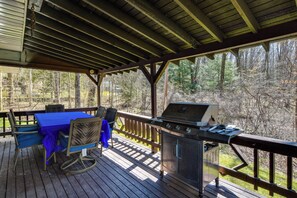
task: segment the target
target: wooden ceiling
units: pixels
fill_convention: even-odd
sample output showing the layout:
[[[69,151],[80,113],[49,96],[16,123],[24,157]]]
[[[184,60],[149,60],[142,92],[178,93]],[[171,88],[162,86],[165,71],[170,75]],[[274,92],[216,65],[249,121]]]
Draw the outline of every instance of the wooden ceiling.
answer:
[[[152,63],[158,63],[204,55],[213,54],[225,50],[231,50],[235,55],[240,47],[262,43],[266,50],[269,48],[269,41],[297,35],[297,0],[145,0],[31,0],[26,2],[28,9],[22,14],[26,19],[26,25],[23,29],[23,51],[19,52],[0,46],[0,64],[65,71],[86,72],[92,70],[96,72],[109,74],[118,72],[135,70],[144,65]],[[13,5],[24,4],[20,0],[0,0],[0,8],[6,7]],[[0,9],[0,15],[7,17],[8,13]],[[11,15],[19,14],[20,10],[9,11]],[[0,26],[0,36],[4,27]]]

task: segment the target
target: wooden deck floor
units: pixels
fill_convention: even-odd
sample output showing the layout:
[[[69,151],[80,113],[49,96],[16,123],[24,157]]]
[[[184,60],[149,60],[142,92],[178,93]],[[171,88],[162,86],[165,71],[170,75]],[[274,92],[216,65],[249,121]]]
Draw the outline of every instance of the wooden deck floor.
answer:
[[[23,150],[15,172],[13,171],[14,139],[5,137],[7,138],[0,138],[0,197],[26,197],[30,198],[39,197],[98,197],[102,198],[107,197],[188,197],[197,197],[198,194],[196,190],[177,180],[167,175],[161,181],[158,176],[159,170],[159,154],[152,155],[149,150],[121,137],[117,137],[113,149],[107,149],[103,151],[103,157],[99,158],[99,150],[91,154],[97,156],[98,162],[95,168],[85,173],[76,175],[66,175],[59,169],[59,165],[64,161],[66,156],[63,154],[58,154],[57,159],[59,163],[49,166],[48,171],[43,171],[42,160],[42,148],[37,147]],[[217,189],[212,182],[205,189],[205,197],[260,197],[224,180],[220,180],[220,185]]]

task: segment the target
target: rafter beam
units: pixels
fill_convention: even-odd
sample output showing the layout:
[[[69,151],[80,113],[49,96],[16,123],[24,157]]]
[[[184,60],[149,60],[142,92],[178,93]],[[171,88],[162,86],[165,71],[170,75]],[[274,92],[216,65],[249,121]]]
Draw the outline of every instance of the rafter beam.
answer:
[[[98,81],[92,76],[88,73],[86,73],[86,74],[93,83],[97,86],[98,85]]]
[[[34,36],[41,34],[46,36],[71,45],[74,45],[82,49],[82,50],[86,50],[88,54],[91,54],[99,58],[104,57],[109,60],[123,64],[125,64],[129,62],[125,60],[120,57],[115,56],[117,55],[107,53],[107,52],[100,49],[99,48],[100,46],[97,47],[94,43],[93,45],[88,44],[92,41],[84,41],[84,42],[74,38],[77,38],[75,37],[68,36],[56,31],[51,29],[47,27],[42,26],[37,23],[34,28]],[[75,36],[77,35],[72,35]]]
[[[256,33],[260,27],[260,26],[248,6],[244,0],[231,0],[232,3],[235,8],[241,16],[247,25],[253,33]]]
[[[269,52],[270,48],[270,43],[268,42],[265,42],[261,43],[261,45],[267,53]]]
[[[144,65],[141,65],[139,68],[143,73],[149,82],[151,82],[151,75],[148,71]]]
[[[196,39],[189,34],[174,22],[162,13],[156,8],[147,1],[139,0],[124,0],[127,2],[132,6],[139,10],[141,12],[149,18],[161,26],[169,32],[192,48],[196,48],[199,43]]]
[[[129,61],[134,62],[137,60],[136,56],[142,59],[146,59],[146,56],[138,50],[139,52],[134,48],[123,42],[101,31],[91,27],[85,24],[74,18],[72,18],[45,5],[42,9],[42,13],[36,15],[36,22],[46,26],[54,30],[71,37],[82,41],[94,46],[105,51],[113,54]]]
[[[171,52],[176,52],[178,48],[179,47],[172,42],[166,39],[159,34],[153,31],[149,28],[144,25],[133,17],[127,14],[120,9],[115,6],[107,1],[89,0],[82,0],[86,3],[96,9],[128,27],[145,37],[151,41],[168,50]]]
[[[121,68],[130,69],[137,67],[140,65],[144,65],[168,60],[168,61],[172,61],[184,58],[195,56],[199,56],[205,55],[211,53],[219,53],[228,50],[255,45],[257,45],[260,43],[269,41],[274,40],[282,39],[290,37],[297,36],[297,20],[296,20],[262,29],[256,34],[248,33],[230,38],[226,38],[223,43],[215,42],[203,45],[196,49],[188,49],[175,54],[167,54],[160,58],[153,58],[144,61],[140,61],[136,63],[132,63],[118,67],[114,69],[107,69],[100,72],[107,72],[117,70],[118,72]]]
[[[215,24],[211,22],[211,21],[194,3],[190,0],[175,0],[176,3],[192,18],[201,26],[213,37],[217,40],[217,41],[222,42],[224,37],[225,37],[223,33],[217,28]]]
[[[26,34],[25,38],[25,42],[27,42],[38,45],[43,46],[47,48],[56,51],[54,52],[59,52],[63,53],[68,56],[72,58],[74,58],[89,64],[96,65],[99,67],[106,68],[110,68],[113,66],[109,64],[104,64],[101,62],[97,63],[99,62],[97,61],[73,51],[67,49],[62,47],[62,48],[48,42],[37,39],[32,37],[28,37]]]
[[[79,59],[70,57],[65,54],[60,52],[56,52],[50,49],[40,45],[38,45],[25,41],[24,44],[24,48],[27,49],[43,54],[58,58],[61,60],[66,61],[73,64],[76,64],[82,67],[82,68],[95,69],[99,69],[96,65],[90,64],[80,60]],[[101,69],[103,68],[99,68]]]
[[[33,37],[31,36],[31,32],[28,28],[25,32],[25,36],[26,34],[28,39],[32,38],[37,39],[54,45],[58,48],[61,49],[66,49],[73,52],[74,53],[80,54],[82,56],[97,63],[102,63],[114,65],[119,65],[120,63],[106,58],[100,55],[95,54],[90,51],[84,50],[86,49],[79,48],[79,46],[73,45],[57,39],[38,32],[36,31],[34,31]]]
[[[237,48],[233,49],[228,50],[237,58],[239,54],[239,49]]]
[[[165,71],[169,64],[169,61],[164,61],[159,68],[155,76],[154,77],[154,83],[155,83],[157,84]]]
[[[162,53],[159,49],[138,38],[110,23],[100,17],[90,13],[87,9],[84,9],[79,6],[74,4],[72,1],[68,0],[48,0],[48,3],[49,2],[72,15],[77,17],[100,29],[102,29],[110,34],[119,38],[147,52],[148,52],[153,55],[159,57]]]
[[[213,60],[215,59],[214,54],[207,54],[205,55],[208,59]]]

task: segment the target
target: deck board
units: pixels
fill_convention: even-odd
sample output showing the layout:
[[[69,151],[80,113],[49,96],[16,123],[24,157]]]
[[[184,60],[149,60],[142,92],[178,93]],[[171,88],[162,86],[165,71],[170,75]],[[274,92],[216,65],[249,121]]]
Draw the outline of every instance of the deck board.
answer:
[[[28,198],[51,197],[98,197],[103,198],[128,197],[146,197],[155,198],[172,197],[189,198],[198,196],[198,190],[186,184],[169,175],[165,175],[163,179],[159,179],[160,158],[160,154],[151,154],[150,149],[136,144],[131,141],[119,136],[115,135],[116,139],[113,149],[103,149],[103,157],[100,157],[99,149],[91,153],[97,160],[97,165],[92,169],[87,172],[81,174],[73,175],[64,174],[59,167],[68,157],[63,153],[57,154],[57,163],[50,164],[47,171],[43,171],[42,150],[42,146],[25,149],[20,153],[19,159],[15,172],[13,169],[13,160],[15,147],[13,138],[9,137],[4,138],[0,138],[0,197],[23,197]],[[251,192],[225,180],[220,179],[220,185],[218,189],[213,182],[205,188],[204,197],[262,197],[255,193]]]

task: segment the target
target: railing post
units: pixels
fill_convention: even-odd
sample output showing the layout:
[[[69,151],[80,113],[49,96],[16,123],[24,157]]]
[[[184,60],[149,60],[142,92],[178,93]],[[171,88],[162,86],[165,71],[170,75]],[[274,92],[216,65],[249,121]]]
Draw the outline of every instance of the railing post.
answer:
[[[292,190],[292,186],[293,174],[292,157],[289,157],[288,155],[287,160],[287,189]]]
[[[270,184],[272,184],[273,186],[275,179],[275,162],[274,153],[270,152],[269,155],[269,180]],[[269,191],[269,195],[272,196],[275,194],[273,192],[271,188]]]
[[[254,178],[259,179],[259,156],[258,149],[254,148]],[[255,190],[258,190],[258,182],[255,182],[254,187]]]

